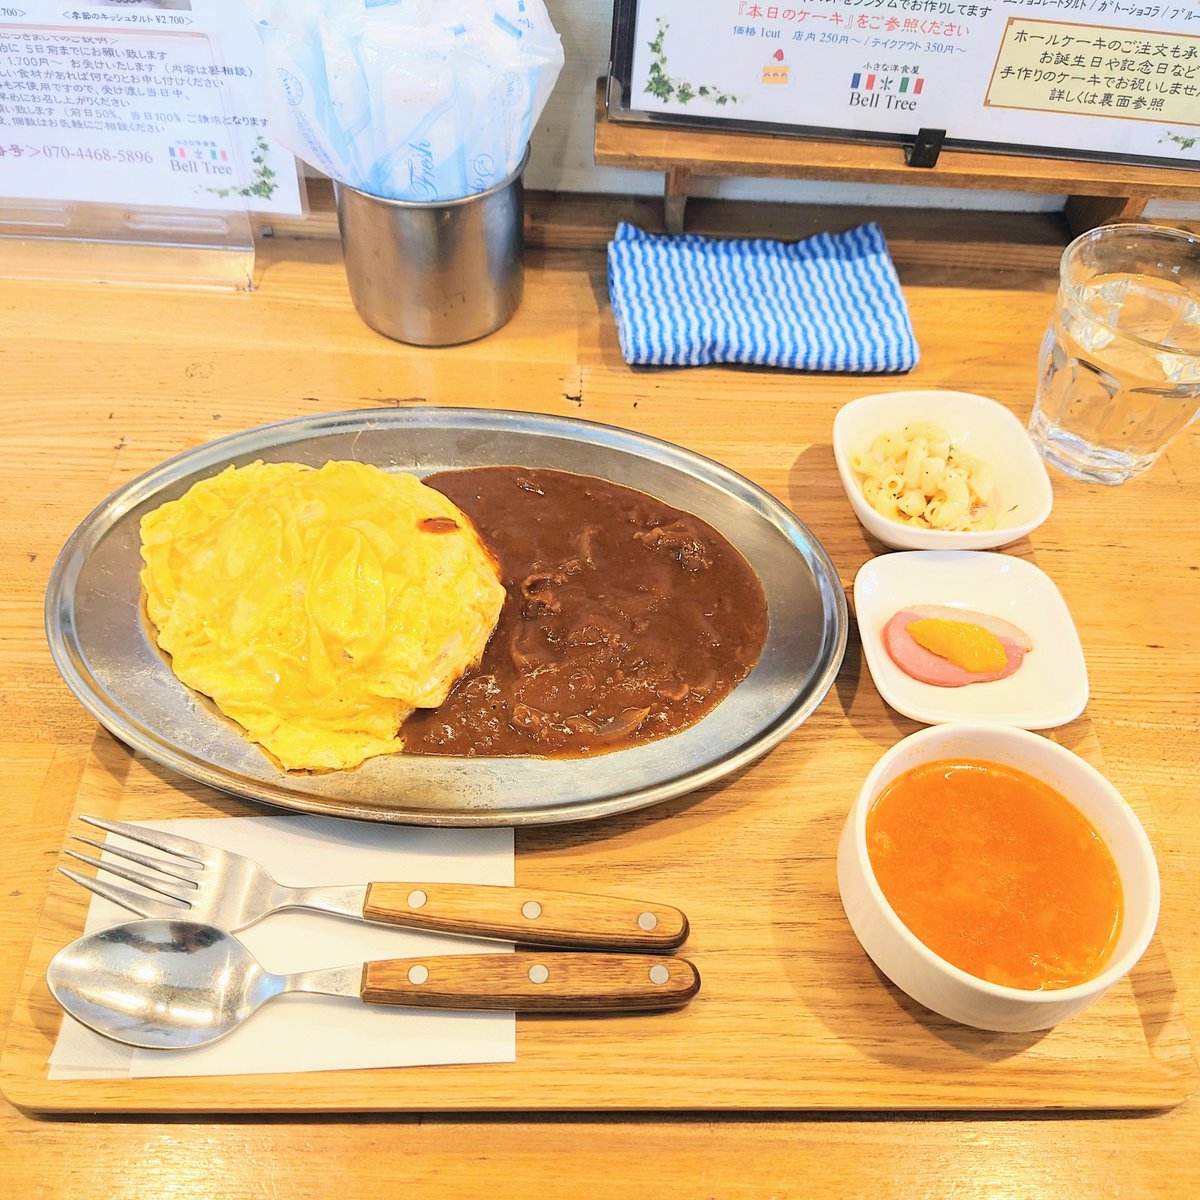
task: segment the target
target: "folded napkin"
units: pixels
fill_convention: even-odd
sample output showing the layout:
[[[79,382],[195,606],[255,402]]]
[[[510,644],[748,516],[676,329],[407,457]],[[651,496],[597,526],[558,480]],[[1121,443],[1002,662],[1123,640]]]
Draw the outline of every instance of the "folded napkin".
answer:
[[[242,1027],[220,1042],[190,1050],[137,1050],[113,1043],[66,1016],[49,1062],[49,1079],[130,1078],[295,1072],[415,1065],[515,1061],[515,1016],[508,1012],[449,1011],[369,1005],[346,999],[302,994],[283,996],[267,1004]],[[148,827],[191,837],[255,858],[282,882],[297,885],[365,883],[371,880],[479,883],[512,886],[514,873],[513,830],[420,828],[307,816],[147,821]],[[287,972],[353,964],[370,959],[436,954],[511,952],[511,945],[357,922],[307,910],[289,910],[271,916],[236,934],[269,971]],[[94,896],[85,927],[88,932],[137,917]]]
[[[660,236],[621,223],[608,249],[609,293],[624,357],[630,364],[695,365],[726,362],[819,371],[894,372],[911,370],[919,353],[901,288],[879,225],[870,223],[839,234],[821,234],[793,243],[751,239],[723,240],[694,235]]]

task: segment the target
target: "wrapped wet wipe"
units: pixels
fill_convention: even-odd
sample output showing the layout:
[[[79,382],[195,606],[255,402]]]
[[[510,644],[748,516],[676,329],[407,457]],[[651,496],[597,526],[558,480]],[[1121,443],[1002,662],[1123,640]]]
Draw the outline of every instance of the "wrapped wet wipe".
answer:
[[[275,135],[297,157],[341,183],[380,198],[421,202],[452,200],[486,191],[516,171],[564,62],[562,45],[542,0],[247,0],[269,65],[268,94]]]

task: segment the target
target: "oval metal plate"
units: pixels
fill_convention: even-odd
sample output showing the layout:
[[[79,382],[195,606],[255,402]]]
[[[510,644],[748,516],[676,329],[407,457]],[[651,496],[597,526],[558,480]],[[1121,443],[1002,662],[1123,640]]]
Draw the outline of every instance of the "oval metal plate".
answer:
[[[185,776],[239,796],[291,810],[384,822],[447,826],[529,825],[581,821],[648,806],[716,781],[765,753],[801,724],[826,695],[842,662],[847,636],[847,605],[829,557],[806,527],[771,495],[722,465],[669,443],[611,426],[557,417],[502,411],[437,408],[353,411],[287,421],[249,430],[184,453],[128,484],[91,513],[67,542],[53,570],[46,599],[46,627],[54,660],[69,687],[95,718],[125,744]],[[593,475],[642,490],[707,521],[738,547],[762,579],[768,603],[769,636],[756,668],[725,700],[697,724],[666,739],[588,759],[376,757],[355,770],[312,775],[282,772],[207,701],[180,684],[149,637],[140,602],[140,516],[230,464],[244,465],[257,459],[319,464],[332,459],[355,459],[390,470],[424,474],[453,468],[521,464]]]

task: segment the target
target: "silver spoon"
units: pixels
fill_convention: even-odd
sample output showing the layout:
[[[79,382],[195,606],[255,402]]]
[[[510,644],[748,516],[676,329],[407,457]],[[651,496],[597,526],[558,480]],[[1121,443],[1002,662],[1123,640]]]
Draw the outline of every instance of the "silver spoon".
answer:
[[[445,955],[389,960],[280,976],[264,970],[240,941],[216,927],[183,921],[144,920],[111,927],[79,938],[53,956],[45,977],[52,995],[69,1014],[98,1033],[124,1044],[146,1048],[185,1049],[208,1044],[231,1033],[266,1001],[289,991],[342,996],[377,1004],[461,1009],[533,1012],[591,1012],[660,1009],[682,1006],[700,989],[699,973],[688,960],[655,955],[563,952]]]

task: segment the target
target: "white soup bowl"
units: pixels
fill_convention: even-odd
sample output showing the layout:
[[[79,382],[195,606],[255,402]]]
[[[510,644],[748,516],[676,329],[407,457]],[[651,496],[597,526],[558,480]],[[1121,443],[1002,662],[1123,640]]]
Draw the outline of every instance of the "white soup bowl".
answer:
[[[1153,850],[1137,817],[1114,787],[1082,758],[1043,737],[1019,728],[995,725],[944,724],[921,730],[901,740],[881,757],[864,782],[841,834],[837,859],[838,888],[849,923],[869,957],[890,981],[925,1007],[956,1022],[981,1029],[1012,1032],[1047,1029],[1087,1009],[1135,966],[1147,947],[1157,924],[1160,893],[1159,878]],[[1016,768],[1056,789],[1079,809],[1101,836],[1113,857],[1122,886],[1124,905],[1121,933],[1111,958],[1098,974],[1082,983],[1054,990],[1026,990],[990,983],[951,964],[926,947],[902,922],[883,895],[869,860],[866,824],[869,811],[884,788],[902,774],[927,762],[955,758],[982,760]]]

